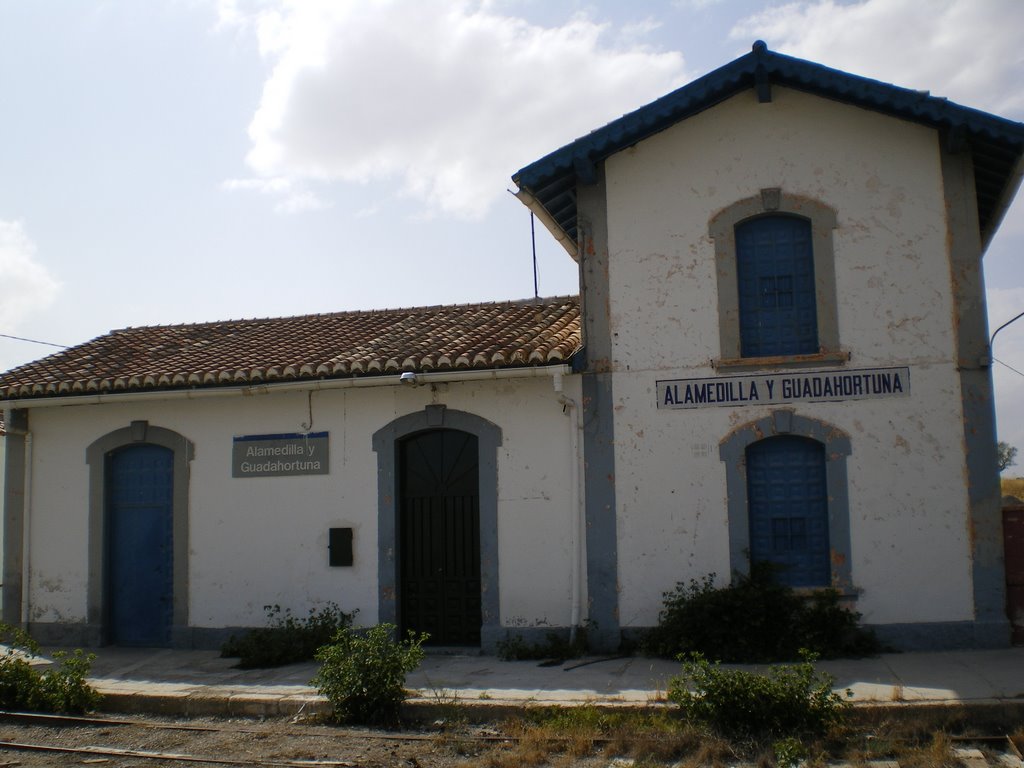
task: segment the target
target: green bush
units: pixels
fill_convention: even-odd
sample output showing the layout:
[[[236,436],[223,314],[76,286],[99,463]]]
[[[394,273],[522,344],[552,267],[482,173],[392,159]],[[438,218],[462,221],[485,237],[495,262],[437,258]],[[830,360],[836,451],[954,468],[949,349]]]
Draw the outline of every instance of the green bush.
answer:
[[[33,711],[77,714],[95,709],[101,697],[86,681],[95,657],[78,649],[71,654],[62,651],[54,652],[54,666],[40,672],[27,659],[39,654],[39,646],[23,630],[0,623],[0,640],[5,647],[0,659],[0,707]]]
[[[679,707],[690,721],[710,727],[723,736],[757,737],[807,734],[819,735],[842,723],[851,705],[847,700],[832,690],[834,678],[814,670],[812,654],[806,654],[801,663],[771,666],[766,674],[723,668],[717,663],[708,662],[700,653],[694,653],[684,662],[682,675],[672,678],[669,684],[668,699]]]
[[[404,688],[405,676],[420,664],[425,655],[421,644],[428,639],[428,635],[409,632],[407,640],[395,641],[396,626],[389,624],[381,624],[365,630],[342,629],[337,632],[330,644],[320,648],[315,657],[322,665],[312,683],[333,705],[335,719],[341,722],[393,725],[399,721],[399,709],[407,694]]]
[[[236,657],[240,659],[238,667],[244,669],[276,667],[292,663],[312,660],[318,648],[329,643],[339,630],[350,626],[357,611],[345,613],[331,601],[319,609],[311,609],[306,619],[296,619],[288,608],[283,611],[279,605],[264,606],[268,627],[251,630],[239,638],[232,636],[221,648],[221,657]]]
[[[749,663],[792,661],[800,658],[800,649],[806,649],[821,658],[860,657],[879,653],[880,646],[873,632],[857,625],[860,615],[843,607],[838,592],[833,589],[820,590],[804,597],[775,580],[775,566],[761,562],[753,566],[749,575],[740,577],[734,585],[715,588],[715,574],[687,583],[678,583],[673,591],[665,594],[658,625],[647,633],[642,642],[642,650],[650,655],[672,658],[695,651],[724,662]]]

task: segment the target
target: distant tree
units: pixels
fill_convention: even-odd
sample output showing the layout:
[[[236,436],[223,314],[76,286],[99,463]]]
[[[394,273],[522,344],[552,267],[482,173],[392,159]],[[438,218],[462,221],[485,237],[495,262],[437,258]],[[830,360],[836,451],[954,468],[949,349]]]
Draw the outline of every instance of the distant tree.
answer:
[[[1018,448],[1011,446],[1007,442],[999,441],[997,445],[997,458],[999,473],[1011,466],[1015,465],[1015,459]]]

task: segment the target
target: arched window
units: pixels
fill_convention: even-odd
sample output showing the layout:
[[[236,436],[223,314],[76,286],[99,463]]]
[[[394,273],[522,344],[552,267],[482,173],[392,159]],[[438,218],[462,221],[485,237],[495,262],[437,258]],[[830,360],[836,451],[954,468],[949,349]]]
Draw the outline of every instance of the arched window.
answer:
[[[819,351],[813,253],[810,221],[802,217],[786,215],[765,215],[746,220],[735,226],[741,353],[743,358],[813,354]]]
[[[770,358],[770,364],[791,367],[845,362],[848,357],[839,343],[833,232],[837,225],[837,212],[822,202],[773,188],[763,189],[760,195],[739,200],[716,213],[709,221],[709,232],[715,251],[721,356],[714,364],[721,369],[754,369],[764,365],[764,358]]]
[[[768,562],[778,567],[777,577],[780,582],[795,587],[818,587],[831,585],[828,502],[824,445],[816,440],[794,436],[780,436],[762,440],[749,445],[746,449],[750,563]]]

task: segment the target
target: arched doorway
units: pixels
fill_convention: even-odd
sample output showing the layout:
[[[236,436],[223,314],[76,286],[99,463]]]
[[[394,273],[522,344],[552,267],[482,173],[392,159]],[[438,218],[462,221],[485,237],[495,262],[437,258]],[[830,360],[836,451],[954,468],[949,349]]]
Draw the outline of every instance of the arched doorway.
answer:
[[[173,538],[174,452],[159,445],[143,443],[121,447],[107,456],[105,470],[105,561],[106,641],[117,645],[134,646],[162,646],[170,644],[174,607],[174,553]]]
[[[480,646],[482,621],[481,594],[480,505],[478,440],[475,435],[455,429],[435,429],[417,433],[400,440],[398,452],[399,503],[398,514],[399,587],[399,628],[403,635],[410,630],[430,633],[429,644],[445,646]]]

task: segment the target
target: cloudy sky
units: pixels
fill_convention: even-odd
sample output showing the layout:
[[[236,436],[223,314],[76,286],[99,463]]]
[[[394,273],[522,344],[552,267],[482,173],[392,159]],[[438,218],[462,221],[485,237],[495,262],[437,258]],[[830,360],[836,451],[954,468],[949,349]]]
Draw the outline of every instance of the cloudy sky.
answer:
[[[533,292],[529,214],[509,193],[511,173],[559,146],[743,54],[760,37],[776,50],[934,94],[1024,121],[1024,55],[1017,39],[1024,23],[1021,0],[676,0],[672,1],[442,0],[0,0],[0,334],[71,345],[124,326],[529,297]],[[1024,309],[1024,199],[1010,211],[986,258],[992,329]],[[1024,324],[1023,320],[998,335],[995,370],[1000,436],[1024,450]],[[575,265],[545,232],[537,232],[541,295],[575,293]],[[54,348],[0,336],[0,371],[41,356]]]

